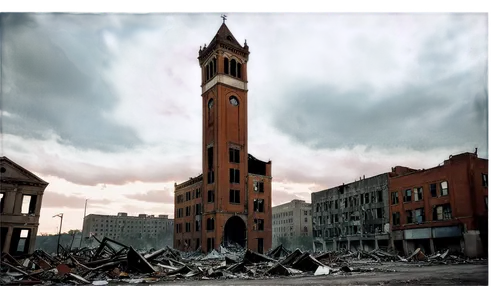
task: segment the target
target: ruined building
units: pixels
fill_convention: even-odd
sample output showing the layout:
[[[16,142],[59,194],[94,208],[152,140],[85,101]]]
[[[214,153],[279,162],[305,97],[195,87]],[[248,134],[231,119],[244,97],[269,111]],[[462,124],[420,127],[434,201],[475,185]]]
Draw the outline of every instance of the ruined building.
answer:
[[[298,248],[296,247],[304,248],[304,246],[310,246],[309,240],[303,238],[310,238],[312,235],[312,217],[311,204],[301,200],[295,199],[291,201],[277,206],[272,207],[273,246],[275,247],[281,244],[285,243],[287,248]]]
[[[224,22],[208,46],[200,49],[198,58],[201,69],[202,137],[202,174],[179,184],[175,183],[175,192],[174,247],[181,250],[197,250],[200,246],[202,251],[207,252],[222,245],[238,244],[261,253],[271,248],[272,238],[271,203],[271,162],[260,161],[248,153],[248,131],[247,127],[248,89],[247,65],[249,57],[249,48],[246,42],[241,46]]]
[[[133,242],[136,240],[155,248],[164,247],[165,245],[172,246],[173,232],[173,219],[169,219],[167,215],[158,215],[158,216],[143,214],[136,216],[129,216],[127,213],[121,212],[116,215],[110,215],[90,214],[85,217],[82,231],[84,239],[85,245],[89,244],[94,242],[93,236],[101,240],[105,237],[107,237],[123,243],[127,243],[135,246]]]
[[[39,223],[40,213],[43,193],[48,184],[38,177],[6,157],[0,157],[0,218],[1,232],[0,236],[1,250],[12,255],[16,255],[31,254],[35,249],[35,244]]]
[[[313,228],[314,246],[320,250],[331,250],[348,249],[355,250],[359,248],[370,250],[377,248],[387,248],[389,244],[389,220],[388,189],[389,172],[369,178],[363,178],[357,181],[311,194],[311,198],[313,217]]]
[[[452,156],[438,167],[422,170],[415,170],[410,173],[390,178],[390,205],[392,236],[393,247],[401,253],[410,254],[417,248],[421,248],[425,253],[431,253],[444,249],[450,249],[459,252],[464,251],[467,256],[475,257],[487,254],[488,236],[488,160],[479,158],[476,153],[464,153]]]

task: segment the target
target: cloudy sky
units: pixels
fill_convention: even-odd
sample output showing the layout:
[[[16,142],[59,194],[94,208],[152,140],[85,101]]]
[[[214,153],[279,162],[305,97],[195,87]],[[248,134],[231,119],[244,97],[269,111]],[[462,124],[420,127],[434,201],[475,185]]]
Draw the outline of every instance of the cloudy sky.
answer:
[[[249,72],[249,152],[261,160],[273,160],[273,206],[297,198],[310,201],[310,193],[352,181],[364,175],[371,176],[390,171],[391,166],[402,165],[417,168],[429,168],[440,164],[451,154],[477,151],[481,157],[488,158],[488,16],[484,13],[446,14],[234,14],[228,13],[227,25],[241,44],[246,40],[250,48]],[[119,212],[173,215],[173,185],[201,173],[201,76],[197,57],[200,46],[209,43],[221,24],[220,14],[14,14],[2,13],[1,18],[1,129],[2,154],[49,182],[44,196],[39,232],[56,233],[59,221],[51,216],[64,212],[63,231],[82,227],[84,200],[88,199],[87,213],[114,214]]]

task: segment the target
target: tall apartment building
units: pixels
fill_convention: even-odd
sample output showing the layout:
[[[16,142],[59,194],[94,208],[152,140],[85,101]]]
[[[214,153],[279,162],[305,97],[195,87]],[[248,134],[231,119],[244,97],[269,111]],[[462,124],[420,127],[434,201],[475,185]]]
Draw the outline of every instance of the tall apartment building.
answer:
[[[0,240],[1,246],[0,250],[15,256],[18,255],[31,254],[35,249],[35,245],[39,222],[43,193],[48,183],[6,157],[0,157]]]
[[[313,234],[315,246],[325,250],[331,250],[348,249],[355,250],[359,248],[370,250],[376,248],[387,248],[389,244],[389,209],[388,198],[390,173],[386,173],[368,178],[362,178],[358,181],[317,192],[311,194],[313,221]]]
[[[108,215],[90,214],[85,216],[82,233],[86,243],[92,242],[92,235],[101,240],[104,236],[113,239],[119,242],[138,240],[148,240],[153,243],[158,242],[159,246],[163,246],[172,242],[173,238],[173,219],[169,219],[167,215],[160,215],[156,217],[154,215],[140,214],[137,216],[129,216],[123,212],[116,215]]]
[[[312,218],[311,203],[307,203],[304,201],[295,199],[290,202],[275,206],[272,209],[273,247],[276,247],[284,241],[292,248],[298,247],[301,243],[300,237],[312,237]]]
[[[441,165],[430,169],[416,170],[410,173],[390,178],[390,205],[392,236],[392,243],[396,249],[407,254],[412,252],[417,248],[421,248],[426,254],[446,248],[460,251],[464,250],[466,255],[470,257],[480,256],[487,253],[488,237],[488,160],[479,158],[476,153],[463,153],[458,155],[451,156]]]
[[[271,188],[271,161],[266,162],[258,160],[248,152],[248,119],[247,115],[248,101],[248,88],[247,65],[250,53],[246,40],[242,47],[226,26],[224,22],[209,45],[200,49],[198,58],[201,69],[202,129],[202,175],[179,184],[175,184],[175,222],[174,247],[181,250],[197,249],[199,246],[204,253],[225,244],[238,244],[249,249],[262,253],[272,247]]]

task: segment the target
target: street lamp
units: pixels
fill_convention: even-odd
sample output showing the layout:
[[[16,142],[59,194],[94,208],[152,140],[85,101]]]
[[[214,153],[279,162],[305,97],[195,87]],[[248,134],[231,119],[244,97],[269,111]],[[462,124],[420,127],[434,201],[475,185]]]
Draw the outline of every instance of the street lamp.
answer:
[[[57,256],[59,256],[59,249],[61,233],[63,217],[63,213],[60,213],[55,215],[54,214],[53,218],[57,216],[58,217],[60,217],[60,224],[58,237],[57,250]]]
[[[83,235],[85,234],[83,234],[85,219],[86,214],[87,204],[88,199],[85,200],[84,214],[83,218],[82,227],[80,238],[80,243],[79,248],[81,248],[82,242],[84,237]]]

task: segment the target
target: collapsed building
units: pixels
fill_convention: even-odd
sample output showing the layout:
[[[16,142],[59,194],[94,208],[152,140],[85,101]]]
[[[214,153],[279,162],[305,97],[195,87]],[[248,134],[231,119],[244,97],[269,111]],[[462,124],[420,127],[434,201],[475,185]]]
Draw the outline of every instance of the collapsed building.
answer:
[[[262,253],[270,249],[272,244],[271,193],[271,161],[265,162],[258,159],[248,153],[248,131],[247,122],[248,96],[247,64],[250,51],[247,43],[240,45],[224,22],[209,45],[200,49],[198,58],[201,69],[202,107],[202,174],[186,181],[175,185],[174,248],[185,251],[200,249],[205,253],[224,245],[228,246],[234,244]]]
[[[360,180],[311,194],[313,221],[313,235],[315,248],[321,247],[325,250],[338,250],[342,249],[353,250],[360,248],[366,250],[372,250],[378,248],[388,248],[390,239],[389,232],[388,179],[389,172],[369,178],[361,178]]]
[[[16,256],[20,255],[31,254],[35,249],[35,243],[38,229],[43,193],[48,183],[26,169],[4,156],[0,158],[0,176],[1,180],[0,185],[0,223],[1,227],[0,240],[2,252],[8,253]]]
[[[440,250],[447,249],[462,253],[469,257],[479,257],[487,254],[488,240],[488,160],[479,158],[476,153],[464,153],[451,156],[437,167],[419,170],[391,177],[390,184],[391,239],[391,243],[396,250],[406,255],[420,248],[426,253],[433,253]],[[403,168],[398,166],[392,170]]]

